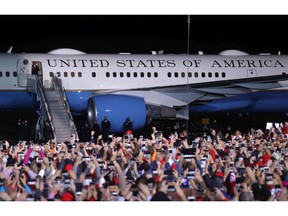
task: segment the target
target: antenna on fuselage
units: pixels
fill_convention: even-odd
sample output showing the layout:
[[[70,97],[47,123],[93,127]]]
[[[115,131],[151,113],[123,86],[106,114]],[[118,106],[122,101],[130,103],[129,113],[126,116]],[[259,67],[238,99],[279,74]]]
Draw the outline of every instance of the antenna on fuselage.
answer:
[[[12,51],[13,47],[11,46],[9,50],[8,49],[7,53],[12,53]]]
[[[158,52],[156,51],[151,51],[152,53],[152,55],[160,55],[164,54],[164,50],[159,50]]]

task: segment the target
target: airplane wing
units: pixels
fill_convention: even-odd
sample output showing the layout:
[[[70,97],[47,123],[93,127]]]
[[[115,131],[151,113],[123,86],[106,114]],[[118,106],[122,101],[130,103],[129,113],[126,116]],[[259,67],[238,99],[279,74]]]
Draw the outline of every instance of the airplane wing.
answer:
[[[147,104],[159,105],[163,105],[169,107],[183,107],[187,105],[192,103],[197,104],[205,104],[212,101],[242,94],[245,94],[262,91],[269,91],[279,89],[287,88],[288,84],[288,81],[282,80],[277,80],[271,81],[246,82],[238,83],[234,83],[222,85],[200,86],[194,85],[190,85],[187,89],[187,86],[177,87],[155,88],[148,90],[140,89],[142,90],[136,90],[116,91],[112,93],[114,94],[129,95],[144,97]]]

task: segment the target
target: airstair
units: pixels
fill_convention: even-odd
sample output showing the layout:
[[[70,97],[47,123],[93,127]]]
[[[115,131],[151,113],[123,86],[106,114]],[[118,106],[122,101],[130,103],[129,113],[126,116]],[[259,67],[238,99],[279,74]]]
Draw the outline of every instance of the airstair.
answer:
[[[36,128],[36,133],[35,137],[39,140],[43,139],[44,125],[45,120],[49,120],[51,124],[54,134],[57,143],[67,141],[69,141],[72,134],[75,134],[78,138],[76,127],[69,106],[68,102],[66,97],[65,90],[61,83],[61,80],[54,76],[51,79],[49,87],[44,87],[40,78],[32,74],[32,76],[28,78],[27,89],[28,91],[33,92],[37,94],[37,100],[39,104],[39,117]]]

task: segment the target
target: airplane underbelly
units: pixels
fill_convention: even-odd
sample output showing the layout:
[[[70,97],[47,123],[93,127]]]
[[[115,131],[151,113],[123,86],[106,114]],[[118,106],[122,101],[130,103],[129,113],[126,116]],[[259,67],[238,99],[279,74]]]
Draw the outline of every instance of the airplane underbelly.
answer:
[[[8,91],[1,91],[0,94],[0,109],[5,110],[17,110],[22,109],[20,110],[31,109],[35,109],[37,106],[37,98],[36,94],[27,92],[20,92],[12,91],[14,92]]]

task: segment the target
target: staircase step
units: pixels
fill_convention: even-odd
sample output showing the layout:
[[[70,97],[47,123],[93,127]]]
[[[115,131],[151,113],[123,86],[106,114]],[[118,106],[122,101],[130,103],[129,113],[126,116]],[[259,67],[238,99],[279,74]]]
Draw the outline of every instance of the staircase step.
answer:
[[[45,89],[45,93],[47,100],[48,105],[51,113],[53,125],[54,125],[56,136],[56,140],[60,142],[63,141],[69,140],[72,133],[75,133],[71,130],[70,125],[70,119],[65,105],[60,96],[59,92],[54,90],[55,89]]]

